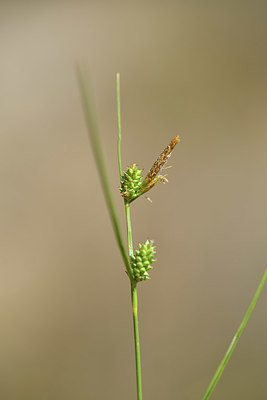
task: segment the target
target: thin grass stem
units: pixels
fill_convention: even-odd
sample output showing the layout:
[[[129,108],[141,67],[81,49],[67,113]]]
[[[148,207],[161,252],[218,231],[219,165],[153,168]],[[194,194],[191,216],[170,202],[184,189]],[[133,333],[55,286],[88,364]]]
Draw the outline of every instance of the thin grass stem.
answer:
[[[138,306],[137,289],[137,285],[135,284],[136,285],[131,285],[131,294],[132,304],[133,318],[134,332],[135,350],[136,372],[137,394],[137,400],[142,400],[142,384],[141,367],[140,346],[139,334],[138,321]]]
[[[142,400],[142,385],[141,366],[140,343],[139,335],[138,318],[138,306],[137,287],[136,283],[131,285],[131,292],[132,308],[133,316],[134,336],[135,350],[136,372],[137,396],[137,400]],[[130,204],[126,202],[125,203],[126,216],[127,234],[128,242],[129,256],[133,256],[132,232],[130,214]]]
[[[234,350],[243,331],[255,306],[258,299],[262,290],[267,279],[267,269],[266,269],[253,298],[238,329],[223,358],[212,379],[202,400],[208,400],[213,392],[226,366]]]
[[[118,158],[118,162],[119,168],[120,178],[121,180],[122,172],[121,152],[121,115],[120,96],[120,75],[118,72],[116,75],[116,82],[117,102],[117,114],[118,134],[117,146]]]
[[[138,318],[138,307],[137,286],[136,282],[131,282],[131,297],[133,318],[134,336],[135,351],[136,371],[137,396],[137,400],[142,400],[142,387],[141,366],[140,343],[139,335]],[[118,130],[118,163],[119,167],[120,179],[122,175],[121,156],[121,121],[120,98],[120,75],[118,72],[116,76],[117,100],[117,108]],[[130,213],[130,204],[125,200],[126,223],[127,229],[127,236],[129,256],[133,256],[133,248],[132,231]]]
[[[128,246],[129,252],[129,256],[133,256],[133,250],[132,233],[131,223],[130,212],[130,204],[127,202],[125,202],[126,221],[127,231]]]

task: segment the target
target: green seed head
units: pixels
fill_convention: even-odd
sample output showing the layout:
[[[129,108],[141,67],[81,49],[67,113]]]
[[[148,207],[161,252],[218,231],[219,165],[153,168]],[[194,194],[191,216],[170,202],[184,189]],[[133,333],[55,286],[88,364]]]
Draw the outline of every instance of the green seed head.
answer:
[[[141,187],[143,177],[142,176],[142,170],[139,170],[136,164],[133,164],[133,165],[127,168],[126,172],[124,172],[121,178],[121,186],[120,191],[125,200],[130,203],[132,201],[139,196],[140,196],[140,185]]]
[[[153,241],[151,241],[147,240],[145,243],[139,244],[139,246],[135,253],[135,255],[130,257],[131,261],[131,265],[134,277],[135,277],[136,282],[138,282],[149,279],[149,275],[148,271],[152,268],[151,264],[155,261],[154,258],[155,252],[156,254],[155,246],[153,246]]]

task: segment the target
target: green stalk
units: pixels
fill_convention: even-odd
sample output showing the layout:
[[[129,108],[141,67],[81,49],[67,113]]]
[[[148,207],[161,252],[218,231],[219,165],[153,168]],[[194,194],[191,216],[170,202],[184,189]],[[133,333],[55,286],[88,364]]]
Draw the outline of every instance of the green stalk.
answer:
[[[136,370],[137,394],[137,398],[138,400],[142,400],[142,385],[141,368],[140,347],[139,335],[138,320],[138,306],[137,291],[137,287],[135,283],[135,285],[131,284],[131,290],[132,308],[133,314],[134,334],[135,348]]]
[[[142,389],[141,368],[140,345],[139,335],[138,320],[138,307],[137,286],[136,282],[131,281],[131,298],[133,318],[134,334],[135,351],[136,371],[137,395],[137,400],[142,400]],[[121,156],[121,123],[120,100],[120,75],[118,72],[116,76],[117,100],[117,107],[118,129],[118,163],[119,167],[120,179],[122,175]],[[132,233],[130,213],[130,205],[126,200],[125,203],[126,222],[127,230],[127,235],[129,256],[133,256],[133,248]]]
[[[118,131],[118,137],[117,146],[118,160],[120,177],[121,180],[122,172],[121,152],[121,116],[120,97],[120,75],[118,72],[116,75],[116,82],[117,102],[117,111]]]
[[[131,273],[131,268],[129,258],[124,243],[119,221],[116,211],[108,176],[104,155],[100,138],[100,135],[96,121],[95,112],[93,108],[93,103],[90,95],[89,94],[89,86],[88,81],[85,80],[85,71],[81,67],[77,66],[77,76],[81,97],[83,107],[90,139],[98,170],[103,191],[110,217],[115,235],[126,270],[131,281],[131,283],[134,283]]]
[[[267,279],[267,268],[264,274],[257,289],[253,298],[239,327],[219,366],[214,375],[202,400],[208,400],[213,392],[232,354],[245,327],[254,308],[261,292]]]
[[[127,202],[125,202],[126,221],[127,231],[128,246],[129,252],[129,256],[133,256],[133,251],[132,234],[131,222],[130,215],[130,204]]]
[[[133,316],[134,336],[135,350],[136,372],[137,394],[137,400],[142,400],[142,385],[141,368],[140,345],[139,335],[138,320],[138,306],[137,287],[137,283],[131,283],[131,294],[132,308]],[[130,204],[127,202],[125,202],[126,219],[127,231],[128,244],[129,252],[129,256],[133,256],[132,232],[130,214]]]

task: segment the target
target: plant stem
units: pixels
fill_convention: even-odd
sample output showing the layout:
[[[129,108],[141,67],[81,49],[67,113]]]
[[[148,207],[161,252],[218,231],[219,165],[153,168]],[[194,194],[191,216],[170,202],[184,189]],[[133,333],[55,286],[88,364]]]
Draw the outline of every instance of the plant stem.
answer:
[[[256,303],[261,292],[267,279],[267,268],[264,274],[257,289],[253,298],[239,327],[233,339],[222,360],[211,381],[205,394],[201,400],[208,400],[215,388],[233,352],[242,333],[256,304]]]
[[[129,252],[129,256],[133,256],[133,251],[132,234],[131,222],[130,215],[130,204],[127,202],[125,202],[126,221],[127,231],[128,246]]]
[[[137,398],[138,400],[142,400],[142,385],[141,368],[140,347],[139,335],[138,320],[138,308],[137,289],[137,285],[135,284],[136,285],[131,284],[131,293],[132,305],[133,317],[134,333],[135,349],[136,371],[137,393]]]
[[[133,317],[134,335],[135,349],[136,371],[137,393],[137,400],[142,400],[142,390],[141,369],[140,346],[139,336],[138,319],[138,307],[137,288],[137,284],[131,280],[131,297]],[[117,108],[118,130],[118,160],[120,179],[122,175],[121,156],[121,122],[120,99],[120,75],[118,72],[116,75],[117,103]],[[127,236],[129,256],[133,256],[133,248],[132,233],[130,213],[130,204],[125,200],[126,223],[127,229]]]
[[[132,306],[133,318],[134,334],[135,350],[136,372],[137,394],[137,400],[142,400],[142,389],[141,368],[140,345],[139,335],[138,320],[138,306],[137,287],[137,283],[131,284],[131,296]],[[130,214],[130,204],[127,202],[125,202],[126,219],[127,231],[128,244],[129,252],[129,256],[133,256],[132,232]]]
[[[89,94],[89,82],[85,80],[85,71],[83,71],[81,67],[77,66],[77,76],[81,97],[83,107],[87,125],[90,140],[91,140],[92,147],[101,181],[103,191],[115,235],[121,254],[125,266],[129,277],[132,283],[134,283],[131,273],[131,268],[129,258],[125,247],[118,217],[116,211],[112,193],[110,185],[103,151],[96,119],[92,100]]]
[[[118,156],[118,160],[120,177],[121,180],[122,172],[121,152],[121,116],[120,97],[120,75],[118,72],[116,75],[116,82],[117,102],[117,113],[118,133],[117,150]]]

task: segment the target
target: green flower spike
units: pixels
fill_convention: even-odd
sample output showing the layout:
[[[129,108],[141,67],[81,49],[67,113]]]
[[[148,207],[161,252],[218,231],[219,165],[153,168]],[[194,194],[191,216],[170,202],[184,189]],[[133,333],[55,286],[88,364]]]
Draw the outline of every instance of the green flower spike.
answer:
[[[155,253],[156,253],[155,246],[153,246],[153,241],[148,240],[144,243],[140,244],[138,250],[136,250],[135,255],[130,257],[131,261],[131,265],[134,278],[135,278],[136,282],[138,282],[149,279],[149,275],[148,271],[152,268],[151,264],[155,261],[153,257],[154,257]]]
[[[142,170],[139,170],[136,164],[131,165],[133,166],[128,167],[126,172],[122,175],[121,182],[121,186],[120,190],[122,195],[126,201],[130,203],[132,201],[137,197],[140,195],[140,185],[141,187],[143,177],[142,176]]]

